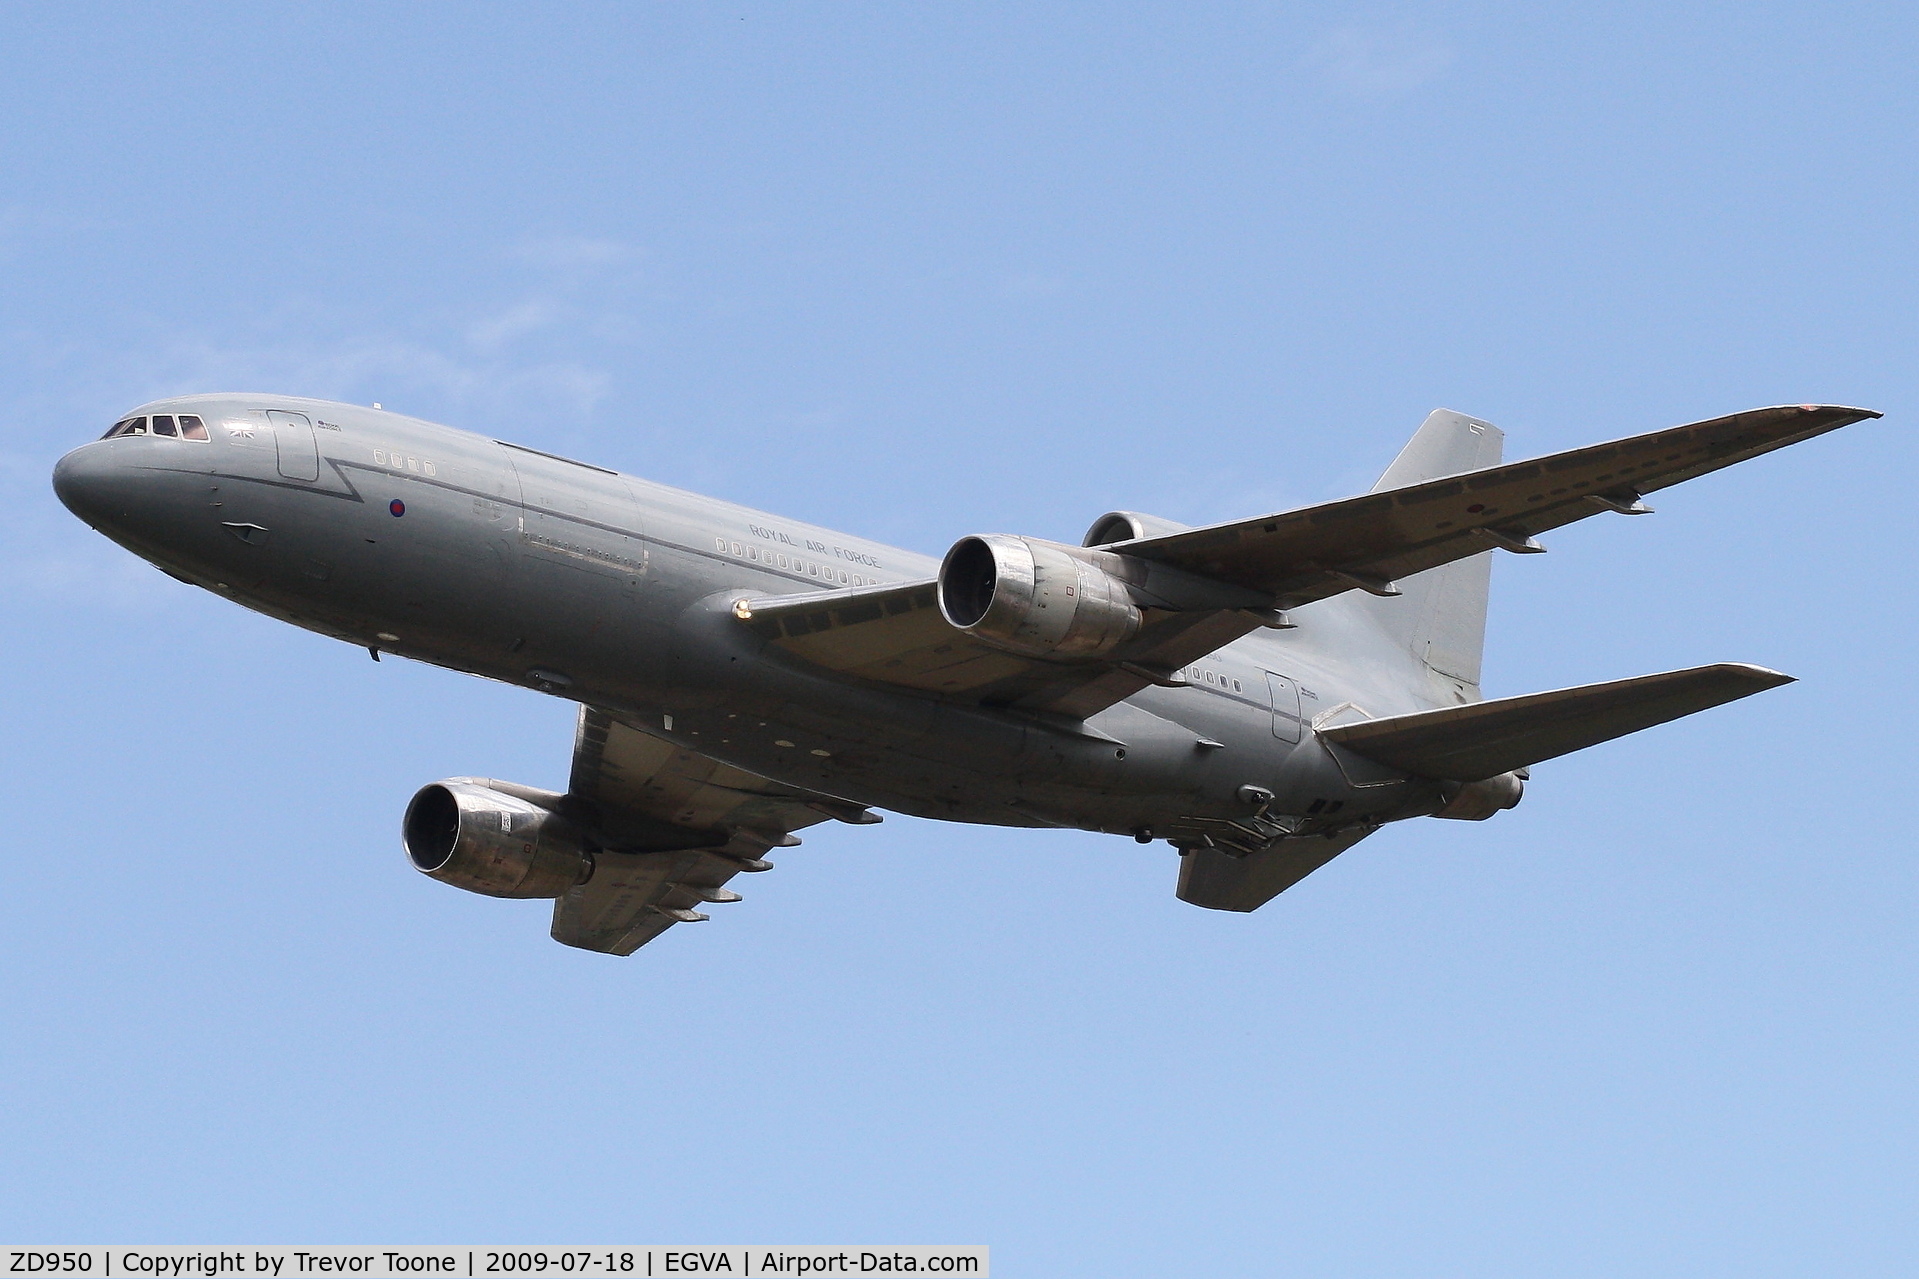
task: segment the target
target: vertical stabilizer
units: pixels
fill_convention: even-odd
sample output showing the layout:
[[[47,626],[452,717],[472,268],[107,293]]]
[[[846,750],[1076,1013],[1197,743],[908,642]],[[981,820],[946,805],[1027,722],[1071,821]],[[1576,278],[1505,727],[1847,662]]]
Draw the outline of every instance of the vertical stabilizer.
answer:
[[[1478,700],[1492,557],[1490,551],[1400,580],[1401,596],[1390,598],[1364,597],[1359,603],[1433,678],[1432,683],[1445,701]],[[1504,433],[1488,422],[1440,408],[1431,413],[1371,491],[1379,492],[1498,465],[1502,458]]]

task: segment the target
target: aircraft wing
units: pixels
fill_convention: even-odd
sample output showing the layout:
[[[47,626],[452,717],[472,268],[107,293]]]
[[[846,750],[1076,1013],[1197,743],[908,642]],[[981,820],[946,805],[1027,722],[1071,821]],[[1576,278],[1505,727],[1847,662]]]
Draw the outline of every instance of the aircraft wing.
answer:
[[[763,856],[769,849],[797,844],[791,832],[833,817],[859,822],[879,820],[854,804],[786,786],[652,736],[591,707],[580,708],[571,782],[565,803],[602,844],[591,879],[557,900],[551,936],[569,946],[626,956],[676,923],[706,919],[702,904],[740,900],[724,886],[737,872],[770,869]]]
[[[1880,414],[1869,410],[1832,406],[1788,406],[1762,409],[1298,510],[1100,547],[1241,596],[1227,607],[1143,607],[1143,624],[1127,645],[1098,661],[1055,662],[1016,656],[991,647],[945,623],[932,580],[740,601],[735,612],[774,646],[806,662],[850,675],[984,704],[1083,719],[1176,672],[1263,624],[1247,607],[1291,608],[1354,589],[1397,595],[1394,580],[1499,548],[1523,553],[1542,550],[1534,535],[1604,512],[1643,513],[1642,495]]]
[[[1869,410],[1835,406],[1789,406],[1759,409],[1594,446],[1289,512],[1112,545],[1107,549],[1270,593],[1280,607],[1290,607],[1358,588],[1392,595],[1392,581],[1497,547],[1522,552],[1543,549],[1529,543],[1535,535],[1602,512],[1641,513],[1640,496],[1880,414]]]
[[[1201,658],[1258,625],[1243,614],[1147,608],[1140,635],[1109,662],[1062,664],[1005,653],[949,625],[937,605],[937,582],[930,580],[741,601],[734,611],[774,646],[806,662],[858,677],[990,705],[1084,717],[1119,701],[1150,682],[1117,664],[1123,661],[1152,663],[1165,670]]]

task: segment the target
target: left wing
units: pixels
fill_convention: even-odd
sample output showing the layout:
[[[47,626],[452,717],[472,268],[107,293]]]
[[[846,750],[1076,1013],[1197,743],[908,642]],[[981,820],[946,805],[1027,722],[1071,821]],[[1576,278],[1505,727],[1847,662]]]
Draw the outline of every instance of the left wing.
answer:
[[[1542,550],[1534,535],[1602,512],[1643,513],[1642,495],[1880,414],[1866,409],[1811,405],[1767,408],[1279,514],[1106,545],[1093,551],[1119,565],[1142,608],[1143,623],[1129,643],[1100,660],[1052,661],[1016,656],[988,646],[946,623],[937,606],[935,582],[925,581],[737,602],[735,614],[783,651],[826,669],[978,703],[1083,719],[1154,683],[1173,682],[1173,673],[1272,619],[1259,611],[1290,608],[1352,590],[1396,596],[1395,580],[1499,548],[1524,553]],[[1155,575],[1178,584],[1180,598],[1160,591]]]
[[[567,806],[601,843],[592,877],[556,901],[551,936],[569,946],[626,956],[674,924],[708,919],[699,906],[741,900],[724,885],[738,872],[771,869],[763,855],[771,849],[799,844],[791,832],[831,818],[866,824],[880,819],[856,804],[774,782],[645,733],[596,708],[580,708]]]
[[[1644,514],[1643,495],[1881,414],[1858,408],[1807,405],[1766,408],[1290,512],[1112,545],[1113,550],[1269,593],[1284,608],[1360,588],[1381,595],[1397,594],[1394,580],[1496,548],[1524,553],[1544,550],[1531,539],[1537,534],[1604,512]]]

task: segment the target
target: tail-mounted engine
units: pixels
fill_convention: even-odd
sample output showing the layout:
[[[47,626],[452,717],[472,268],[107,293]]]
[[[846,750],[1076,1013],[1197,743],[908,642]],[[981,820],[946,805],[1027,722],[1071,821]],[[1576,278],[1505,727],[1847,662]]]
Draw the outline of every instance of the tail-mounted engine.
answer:
[[[1132,540],[1162,536],[1189,530],[1191,526],[1148,514],[1128,511],[1113,511],[1101,516],[1089,528],[1081,545],[1091,548]]]
[[[595,864],[579,833],[560,815],[525,798],[493,788],[483,779],[451,778],[423,787],[409,804],[403,822],[403,844],[414,867],[433,878],[473,892],[504,898],[556,898],[591,877]]]
[[[1488,819],[1500,811],[1517,807],[1524,792],[1525,770],[1520,770],[1469,783],[1448,783],[1442,793],[1443,806],[1431,816],[1448,819],[1479,821]]]
[[[1096,658],[1112,652],[1138,632],[1142,617],[1125,584],[1101,566],[1098,559],[1114,557],[1032,538],[1004,535],[964,537],[948,552],[939,572],[937,600],[948,623],[996,648],[1029,657],[1060,659]]]

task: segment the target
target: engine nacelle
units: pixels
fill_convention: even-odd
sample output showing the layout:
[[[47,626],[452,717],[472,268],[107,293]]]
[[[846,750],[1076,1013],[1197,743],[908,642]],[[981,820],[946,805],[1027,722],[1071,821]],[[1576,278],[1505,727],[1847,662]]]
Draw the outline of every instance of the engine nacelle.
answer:
[[[1111,652],[1137,633],[1142,617],[1124,583],[1101,567],[1092,553],[1041,540],[1007,535],[963,537],[946,555],[939,574],[938,599],[943,615],[951,625],[995,647],[1024,656],[1058,659],[1092,658]]]
[[[1095,547],[1126,541],[1167,535],[1188,530],[1191,526],[1143,513],[1127,511],[1113,511],[1101,516],[1089,528],[1082,543],[1084,547]]]
[[[1486,820],[1499,811],[1515,807],[1523,797],[1524,780],[1514,773],[1508,772],[1483,780],[1450,786],[1444,794],[1445,804],[1431,816],[1457,820]]]
[[[484,779],[451,778],[422,787],[409,804],[403,822],[403,843],[413,866],[431,877],[469,891],[502,898],[556,898],[591,876],[595,864],[577,831],[559,815],[531,801],[490,787]]]

